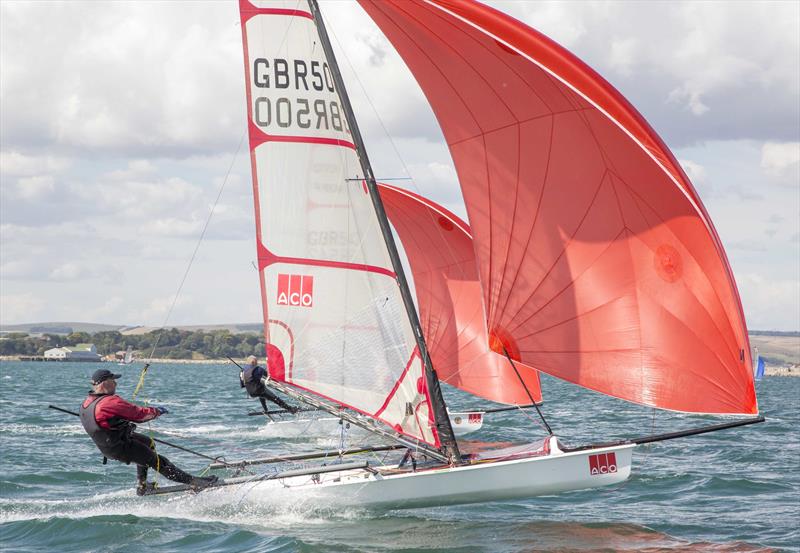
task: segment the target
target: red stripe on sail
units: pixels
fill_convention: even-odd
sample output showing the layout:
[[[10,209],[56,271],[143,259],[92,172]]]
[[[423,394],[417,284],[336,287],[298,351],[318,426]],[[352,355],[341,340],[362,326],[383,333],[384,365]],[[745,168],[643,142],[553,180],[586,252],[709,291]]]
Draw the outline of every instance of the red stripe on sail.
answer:
[[[250,69],[246,22],[249,17],[244,14],[246,10],[257,9],[246,0],[240,0],[239,6],[240,8],[241,28],[244,58],[245,86],[247,102],[247,109],[248,125],[252,120],[252,98],[250,86]],[[250,160],[251,166],[254,213],[256,235],[257,253],[258,247],[262,242],[260,199],[257,165],[254,148],[250,149]],[[266,343],[270,342],[268,319],[269,321],[268,305],[266,294],[266,284],[264,272],[259,270],[259,282],[262,307],[262,319],[264,323],[264,335]]]
[[[312,14],[306,11],[282,8],[260,8],[255,6],[247,0],[239,0],[240,17],[241,17],[242,24],[246,23],[249,19],[257,15],[271,15],[284,16],[301,17],[313,20]]]
[[[436,447],[440,447],[438,435],[434,430],[433,434],[436,441],[431,442],[424,438],[424,434],[417,435],[410,433],[403,429],[398,427],[393,423],[357,407],[353,406],[331,397],[318,391],[299,384],[292,380],[287,382],[297,388],[311,393],[332,402],[377,420],[393,428],[397,432]]]
[[[248,110],[249,122],[248,126],[250,146],[251,150],[255,150],[260,145],[267,142],[278,142],[301,143],[331,145],[344,147],[356,150],[355,145],[351,142],[342,139],[319,137],[287,135],[289,136],[268,134],[263,131],[256,125],[252,122],[249,86],[248,89]]]
[[[258,253],[258,267],[260,271],[266,267],[278,263],[298,265],[303,265],[351,270],[368,272],[386,275],[392,278],[396,278],[396,273],[383,267],[364,264],[296,257],[280,256],[273,253],[266,248],[262,243],[258,243],[257,247]]]
[[[403,371],[386,398],[383,404],[373,416],[377,417],[385,410],[410,369],[415,358],[418,357],[418,347],[415,347]]]

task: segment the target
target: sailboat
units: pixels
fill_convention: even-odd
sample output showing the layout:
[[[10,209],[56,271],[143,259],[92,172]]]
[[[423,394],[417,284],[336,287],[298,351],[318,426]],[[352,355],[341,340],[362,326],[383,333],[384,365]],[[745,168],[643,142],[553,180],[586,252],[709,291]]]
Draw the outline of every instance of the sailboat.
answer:
[[[129,345],[126,350],[122,360],[117,363],[121,366],[133,364],[133,348]]]
[[[331,413],[388,441],[406,454],[395,463],[345,462],[345,451],[218,463],[211,468],[251,470],[256,464],[325,459],[326,464],[228,478],[219,485],[248,485],[321,499],[327,505],[404,508],[514,499],[617,484],[629,478],[636,445],[760,422],[747,331],[737,288],[720,240],[698,195],[671,152],[639,113],[610,84],[565,49],[519,21],[473,0],[358,0],[406,63],[430,102],[453,158],[468,217],[468,225],[430,200],[376,181],[316,0],[239,0],[244,51],[250,157],[253,177],[257,254],[270,386],[306,404]],[[441,381],[482,397],[512,405],[540,402],[539,371],[606,395],[655,408],[680,412],[747,416],[740,420],[659,435],[569,447],[558,440],[542,416],[547,435],[535,442],[469,454],[461,449],[449,419]],[[416,305],[393,236],[390,219],[403,245],[414,277]],[[172,486],[153,493],[184,491],[186,487]]]
[[[765,361],[760,355],[758,348],[755,348],[756,359],[755,366],[755,373],[754,377],[756,381],[762,380],[765,374]]]

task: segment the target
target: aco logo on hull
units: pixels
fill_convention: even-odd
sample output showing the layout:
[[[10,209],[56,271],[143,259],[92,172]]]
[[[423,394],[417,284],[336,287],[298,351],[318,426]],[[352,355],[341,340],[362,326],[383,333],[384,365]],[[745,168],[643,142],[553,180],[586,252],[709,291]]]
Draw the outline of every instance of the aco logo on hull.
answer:
[[[590,474],[593,475],[612,474],[617,472],[617,466],[616,457],[614,452],[608,452],[610,453],[591,455],[588,457]]]
[[[309,275],[298,275],[278,274],[277,285],[277,304],[281,305],[303,307],[313,307],[313,276]]]

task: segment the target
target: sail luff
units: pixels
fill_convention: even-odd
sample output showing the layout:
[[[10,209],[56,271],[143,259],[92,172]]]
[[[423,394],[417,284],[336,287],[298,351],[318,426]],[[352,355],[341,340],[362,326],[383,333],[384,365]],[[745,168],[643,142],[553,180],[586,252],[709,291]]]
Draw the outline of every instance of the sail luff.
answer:
[[[460,455],[455,437],[450,422],[440,385],[431,361],[410,291],[377,186],[372,169],[348,95],[321,14],[317,0],[309,0],[309,5],[325,52],[331,67],[331,72],[341,99],[343,110],[351,132],[368,189],[393,266],[407,315],[411,324],[425,371],[428,394],[432,404],[436,426],[443,448],[451,462],[460,463]]]

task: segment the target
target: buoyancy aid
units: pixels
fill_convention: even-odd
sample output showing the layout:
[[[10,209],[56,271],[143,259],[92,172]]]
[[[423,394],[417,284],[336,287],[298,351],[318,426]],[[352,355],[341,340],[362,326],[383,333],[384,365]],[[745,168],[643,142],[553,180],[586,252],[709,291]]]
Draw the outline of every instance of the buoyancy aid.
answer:
[[[256,397],[260,395],[264,392],[265,388],[260,378],[264,375],[264,369],[259,366],[254,367],[250,366],[242,370],[240,374],[240,379],[243,387],[245,387],[250,397]]]
[[[99,425],[96,419],[96,409],[99,402],[110,394],[89,394],[96,397],[89,404],[84,407],[85,402],[81,404],[79,412],[82,425],[102,453],[107,457],[117,459],[123,456],[124,447],[129,439],[131,432],[135,429],[135,425],[123,419],[111,420],[111,428],[104,428]]]

